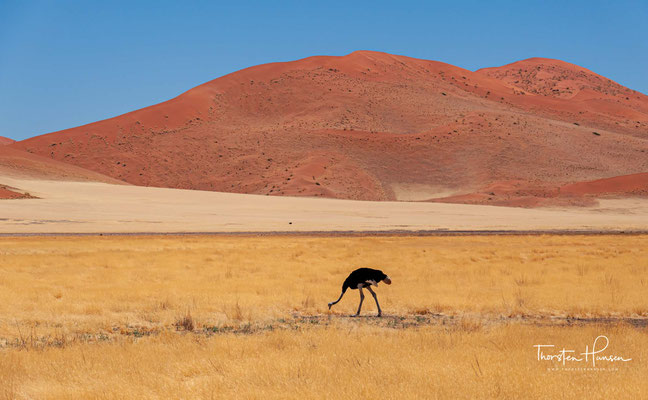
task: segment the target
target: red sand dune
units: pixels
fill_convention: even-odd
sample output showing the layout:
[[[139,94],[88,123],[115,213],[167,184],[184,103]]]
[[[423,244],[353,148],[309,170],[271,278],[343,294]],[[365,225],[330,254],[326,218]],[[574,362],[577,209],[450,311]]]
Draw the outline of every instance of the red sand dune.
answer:
[[[525,207],[552,206],[560,205],[567,206],[588,206],[596,203],[595,198],[612,197],[648,197],[648,173],[633,174],[590,181],[579,182],[560,186],[555,185],[520,181],[516,182],[498,182],[489,185],[477,192],[429,200],[436,202],[474,204],[484,204]]]
[[[544,194],[566,184],[648,171],[648,97],[573,64],[547,59],[530,59],[500,67],[473,72],[444,63],[362,50],[342,57],[312,57],[291,62],[260,65],[232,73],[199,86],[166,102],[102,121],[21,141],[9,146],[104,174],[133,184],[140,185],[276,195],[295,195],[392,201],[400,196],[394,188],[406,185],[430,188],[419,197],[432,199],[441,193],[477,193],[490,185],[504,184],[516,187],[502,204],[531,205],[546,204]],[[492,196],[477,196],[474,201],[481,204],[493,204]]]
[[[15,142],[14,140],[6,137],[0,136],[0,146],[11,144]]]
[[[0,185],[0,200],[7,199],[15,199],[36,198],[28,193],[24,193],[14,188],[4,185]]]
[[[9,146],[0,146],[0,178],[7,176],[21,178],[56,180],[83,181],[93,181],[118,184],[124,184],[126,183],[93,171],[87,170],[70,164],[33,154],[23,151],[14,149]],[[7,189],[0,180],[0,187]]]
[[[639,173],[635,174],[615,177],[586,182],[580,182],[562,186],[560,189],[561,196],[598,196],[607,195],[628,194],[638,196],[648,196],[648,173]]]

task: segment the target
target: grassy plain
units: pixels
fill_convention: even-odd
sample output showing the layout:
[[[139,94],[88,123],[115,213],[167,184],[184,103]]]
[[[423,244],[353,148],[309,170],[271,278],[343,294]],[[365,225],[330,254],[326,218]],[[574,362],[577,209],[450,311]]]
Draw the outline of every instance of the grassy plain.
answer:
[[[0,238],[0,398],[514,398],[635,397],[648,391],[648,335],[643,321],[648,315],[648,236],[602,236],[317,237],[274,236],[262,237],[182,236],[38,237]],[[609,352],[633,358],[631,362],[602,364],[611,370],[549,370],[556,362],[538,362],[533,344],[553,344],[581,351],[602,333],[611,338]],[[356,309],[359,295],[353,290],[329,313],[326,303],[335,299],[348,272],[361,265],[382,268],[394,280],[392,286],[380,285],[377,290],[385,318],[348,318]],[[377,311],[370,296],[366,297],[363,314],[371,317]]]

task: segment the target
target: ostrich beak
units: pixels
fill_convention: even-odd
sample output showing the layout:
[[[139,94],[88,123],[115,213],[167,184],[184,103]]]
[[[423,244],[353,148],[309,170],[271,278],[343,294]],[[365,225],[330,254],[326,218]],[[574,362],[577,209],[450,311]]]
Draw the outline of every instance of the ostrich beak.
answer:
[[[389,285],[392,283],[390,278],[389,277],[385,277],[387,278],[383,279],[384,282]]]

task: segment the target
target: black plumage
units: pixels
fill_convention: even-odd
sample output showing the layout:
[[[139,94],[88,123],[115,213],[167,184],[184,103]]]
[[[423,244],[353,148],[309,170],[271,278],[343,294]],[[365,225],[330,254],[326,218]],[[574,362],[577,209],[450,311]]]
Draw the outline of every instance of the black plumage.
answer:
[[[328,304],[329,309],[335,304],[337,304],[342,298],[347,289],[358,289],[360,292],[360,302],[356,316],[360,313],[364,297],[363,288],[367,288],[373,296],[378,308],[378,316],[383,315],[375,293],[371,288],[371,285],[377,286],[379,282],[383,281],[387,284],[391,284],[391,279],[385,274],[379,270],[368,268],[360,268],[355,270],[347,277],[342,286],[342,292],[339,298],[335,301]]]

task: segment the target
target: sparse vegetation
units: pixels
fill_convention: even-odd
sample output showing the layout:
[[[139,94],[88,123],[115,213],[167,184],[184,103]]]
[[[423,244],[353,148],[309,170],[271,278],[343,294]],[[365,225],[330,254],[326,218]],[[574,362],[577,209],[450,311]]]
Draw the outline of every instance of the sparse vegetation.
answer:
[[[194,321],[189,310],[188,310],[186,314],[182,317],[178,319],[174,325],[179,329],[183,329],[186,331],[193,331],[194,329]]]

